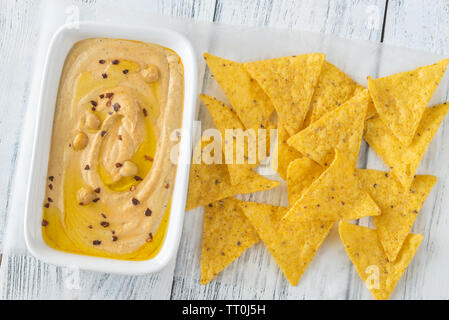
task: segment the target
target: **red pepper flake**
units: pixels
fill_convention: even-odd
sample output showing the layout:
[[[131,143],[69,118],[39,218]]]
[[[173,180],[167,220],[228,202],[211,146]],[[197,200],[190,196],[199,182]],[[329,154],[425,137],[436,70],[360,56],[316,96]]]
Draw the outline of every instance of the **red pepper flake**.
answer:
[[[109,226],[109,222],[105,221],[102,221],[101,223],[100,221],[100,225],[105,228]]]
[[[98,61],[100,64],[105,64],[106,61],[103,59],[102,59]]]
[[[91,229],[93,228],[92,225],[89,225],[88,228]]]
[[[48,197],[48,202],[53,202],[52,198]]]
[[[144,155],[145,160],[152,161],[153,161],[155,160],[151,157],[146,155]]]
[[[49,184],[48,187],[51,191],[53,189],[53,185],[51,184]]]
[[[135,198],[132,198],[132,201],[133,205],[139,205],[140,203],[141,202],[137,199]]]
[[[44,227],[48,225],[49,223],[47,220],[43,219],[42,220],[41,225]]]
[[[93,240],[92,244],[93,242],[93,245],[100,245],[101,243],[101,241],[99,240]]]
[[[92,100],[90,102],[95,108],[98,104],[96,101]]]
[[[121,107],[120,104],[116,103],[113,105],[113,108],[116,113],[117,111],[118,113],[118,111],[120,108]]]
[[[110,93],[106,93],[105,97],[106,95],[106,98],[111,99],[113,97],[114,93],[112,92],[108,92]]]
[[[164,188],[168,189],[170,185],[168,183],[166,184],[165,184]]]
[[[96,111],[96,108],[94,107],[91,108],[92,111]]]
[[[50,204],[49,203],[45,203],[44,206],[45,208],[49,208]]]
[[[374,184],[373,187],[376,188],[377,186],[377,184]]]
[[[152,212],[151,209],[147,208],[146,208],[145,212],[145,216],[149,216],[147,217],[151,216]]]
[[[119,64],[119,60],[117,59],[116,59],[112,61],[112,64],[117,65]]]
[[[114,241],[114,242],[118,240],[118,237],[114,235],[113,237],[112,235],[112,241]]]
[[[54,179],[54,176],[50,176],[47,178],[51,181],[55,180]]]
[[[122,164],[118,162],[115,164],[116,169],[117,168],[123,167],[122,166]]]
[[[147,117],[148,114],[146,109],[144,107],[142,110],[145,117]]]
[[[108,77],[106,73],[103,73],[102,75],[103,79],[106,79]]]
[[[240,246],[241,244],[241,242],[239,241],[237,241],[237,245]]]
[[[107,218],[105,214],[103,213],[101,213],[101,216],[106,219]]]
[[[87,164],[84,168],[84,170],[90,170],[90,166]]]
[[[104,131],[101,131],[101,137],[104,137],[106,135],[106,131],[102,130]]]
[[[95,198],[92,200],[94,203],[99,201],[101,199],[97,197],[98,198]]]
[[[140,176],[136,176],[133,178],[137,181],[142,181],[143,180]]]
[[[389,178],[387,177],[389,177],[389,174],[387,173],[385,173],[385,177]]]
[[[104,94],[100,94],[99,97],[101,99],[102,99],[106,96]]]
[[[152,242],[153,241],[153,237],[152,233],[149,233],[149,236],[146,240],[146,242]]]
[[[99,186],[98,188],[94,189],[95,194],[96,193],[100,193],[101,190]]]
[[[128,74],[129,70],[127,69],[125,69],[121,72],[123,72],[123,74]]]
[[[118,135],[118,140],[122,141],[120,140],[122,140],[122,135]]]

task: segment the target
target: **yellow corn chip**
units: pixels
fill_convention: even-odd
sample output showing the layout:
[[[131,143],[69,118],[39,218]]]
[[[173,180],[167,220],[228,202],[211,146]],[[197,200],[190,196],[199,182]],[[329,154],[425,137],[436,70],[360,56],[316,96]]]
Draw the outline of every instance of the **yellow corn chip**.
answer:
[[[254,143],[249,143],[245,138],[243,143],[239,143],[234,135],[228,136],[226,134],[226,130],[241,130],[241,132],[245,131],[245,128],[239,119],[233,108],[214,98],[207,95],[201,94],[200,97],[203,102],[211,113],[215,125],[221,134],[223,150],[226,160],[226,154],[231,154],[233,157],[226,161],[229,171],[231,184],[235,185],[247,179],[251,173],[253,168],[257,166],[257,137],[255,134],[251,135]],[[240,151],[243,157],[239,161],[236,153]],[[226,149],[228,145],[230,148]]]
[[[280,122],[278,125],[278,129],[277,133],[278,133],[275,153],[272,159],[272,168],[279,173],[279,174],[285,181],[287,178],[287,169],[290,162],[303,156],[295,149],[291,147],[287,144],[288,133],[284,127]]]
[[[252,79],[241,63],[236,62],[205,53],[204,57],[212,74],[228,98],[236,113],[245,127],[246,128],[251,128],[255,130],[266,127],[269,117],[273,113],[274,108],[269,98],[254,79]]]
[[[379,239],[389,261],[395,261],[403,243],[411,231],[414,222],[424,202],[436,181],[436,177],[429,175],[417,175],[410,189],[404,189],[397,179],[393,175],[383,171],[364,169],[357,169],[356,174],[363,187],[371,196],[381,210],[381,215],[373,217]]]
[[[402,276],[416,252],[423,238],[421,234],[409,234],[405,240],[402,248],[395,262],[389,262],[379,242],[377,235],[376,230],[343,222],[339,222],[339,233],[347,253],[354,265],[360,277],[377,300],[385,300],[390,297],[397,283]]]
[[[206,164],[202,161],[201,164],[191,164],[190,171],[188,194],[186,206],[186,212],[200,206],[204,206],[216,201],[238,194],[246,194],[271,189],[278,186],[280,182],[267,179],[253,171],[248,175],[248,180],[241,184],[231,185],[229,174],[226,164]],[[204,149],[204,141],[203,146]]]
[[[357,219],[367,216],[375,216],[380,214],[380,210],[376,204],[361,186],[354,173],[354,167],[339,149],[335,149],[335,159],[327,169],[318,177],[295,203],[283,219],[290,221],[302,221],[319,220],[323,221],[350,220]]]
[[[286,222],[281,219],[288,209],[287,208],[251,202],[245,202],[241,201],[240,205],[244,213],[251,222],[260,237],[269,251],[276,261],[286,277],[292,285],[296,285],[317,251],[333,226],[333,222],[324,222],[316,221],[301,223],[294,223]]]
[[[368,87],[376,109],[380,118],[388,129],[394,134],[402,145],[407,146],[412,142],[424,112],[436,89],[448,65],[449,59],[444,59],[432,65],[421,67],[412,71],[404,72],[381,78],[375,79],[368,78]]]
[[[314,160],[323,166],[327,166],[332,161],[334,148],[338,148],[347,155],[348,160],[355,166],[357,159],[362,137],[366,112],[368,107],[369,95],[366,89],[345,103],[341,106],[326,114],[303,130],[288,139],[287,143],[298,150],[305,156]]]
[[[212,203],[205,208],[203,231],[201,261],[201,284],[205,284],[212,280],[216,275],[227,267],[230,263],[236,259],[248,248],[252,246],[259,241],[259,237],[249,221],[243,213],[240,207],[237,199],[229,198]]]
[[[279,118],[285,127],[290,136],[299,131],[302,125],[309,108],[313,93],[321,72],[321,67],[325,58],[325,54],[307,54],[252,62],[243,64],[249,73],[259,84],[271,100],[278,114]]]
[[[287,171],[287,182],[288,198],[290,206],[293,206],[297,200],[301,198],[302,195],[307,189],[323,172],[326,169],[312,160],[308,158],[300,158],[290,162]]]
[[[320,118],[325,114],[343,104],[353,96],[357,88],[365,89],[359,85],[341,70],[329,62],[324,60],[322,67],[320,78],[314,92],[311,104],[312,111],[311,122],[314,122]]]
[[[386,128],[381,120],[377,117],[366,121],[366,128],[365,139],[368,143],[391,169],[393,174],[398,178],[404,188],[409,188],[421,160],[427,148],[437,131],[449,108],[449,104],[443,104],[430,108],[426,108],[412,143],[406,147],[402,145],[398,139]]]

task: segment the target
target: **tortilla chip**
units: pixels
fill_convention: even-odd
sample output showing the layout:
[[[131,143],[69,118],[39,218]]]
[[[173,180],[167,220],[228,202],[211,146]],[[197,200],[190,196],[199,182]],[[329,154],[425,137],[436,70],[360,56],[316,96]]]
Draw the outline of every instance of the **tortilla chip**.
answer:
[[[268,120],[274,109],[273,105],[268,97],[260,87],[257,82],[253,80],[241,63],[227,60],[204,52],[204,57],[211,72],[218,83],[228,98],[236,113],[245,127],[256,130],[260,128],[266,128]]]
[[[324,241],[333,225],[333,222],[323,222],[317,221],[302,223],[295,223],[285,222],[281,219],[289,208],[273,206],[272,205],[241,201],[240,205],[244,213],[251,222],[260,237],[269,251],[276,261],[291,285],[297,285],[302,275],[313,258],[316,252]]]
[[[303,155],[312,159],[324,166],[328,166],[333,158],[333,152],[334,148],[338,148],[347,155],[348,160],[355,166],[357,159],[362,137],[366,112],[368,107],[369,95],[366,89],[358,95],[354,97],[336,109],[327,113],[308,127],[288,139],[287,143],[303,154]]]
[[[423,238],[421,234],[409,234],[405,240],[402,248],[395,262],[389,262],[378,240],[376,230],[343,222],[339,222],[339,233],[347,253],[354,265],[360,277],[377,300],[385,300],[389,298],[399,280],[402,276],[416,252]]]
[[[203,285],[209,282],[220,272],[226,268],[230,263],[236,259],[248,248],[252,246],[260,240],[256,231],[243,213],[240,207],[238,199],[228,198],[211,204],[206,207],[203,226],[203,231],[201,261],[201,284]]]
[[[312,160],[308,158],[301,158],[293,161],[289,164],[287,171],[287,182],[288,198],[290,206],[293,206],[297,200],[301,198],[302,195],[310,186],[323,172],[326,169]]]
[[[267,179],[253,171],[249,174],[248,179],[245,183],[234,185],[231,184],[227,165],[223,164],[207,164],[203,163],[197,164],[192,163],[190,167],[190,172],[188,194],[186,206],[186,212],[200,206],[204,206],[216,201],[238,194],[246,194],[271,189],[278,186],[280,182]]]
[[[312,112],[311,119],[312,123],[319,119],[325,114],[341,105],[354,96],[354,94],[357,88],[365,89],[358,84],[342,71],[328,61],[324,61],[322,67],[321,74],[317,85],[315,89],[311,103]]]
[[[390,262],[395,260],[404,242],[411,230],[414,222],[424,202],[436,181],[436,177],[429,175],[417,175],[410,189],[404,189],[397,179],[393,175],[383,171],[364,169],[357,169],[356,174],[363,187],[371,196],[381,210],[381,215],[373,217],[378,237],[387,256]]]
[[[437,131],[449,108],[449,104],[443,104],[430,108],[426,108],[422,119],[420,123],[415,136],[412,142],[409,146],[405,147],[400,142],[383,123],[378,117],[367,121],[366,128],[365,139],[368,143],[390,168],[392,172],[398,179],[404,188],[409,188],[412,183],[415,174],[421,160],[424,155],[427,148]]]
[[[310,186],[296,202],[283,219],[294,222],[317,220],[325,221],[348,220],[358,219],[367,216],[375,216],[380,214],[380,210],[376,204],[361,186],[354,173],[354,168],[350,162],[340,150],[335,149],[335,158],[329,167]]]
[[[251,173],[253,168],[257,167],[257,144],[248,143],[248,139],[244,139],[244,143],[241,147],[235,138],[231,136],[229,139],[226,139],[226,130],[232,129],[245,131],[245,128],[232,107],[225,104],[217,99],[201,93],[200,97],[203,102],[211,113],[215,125],[221,134],[222,139],[223,152],[226,156],[225,145],[231,145],[233,158],[227,164],[230,175],[230,180],[233,185],[240,183],[247,179]],[[237,161],[237,151],[239,147],[244,149],[242,152],[245,158],[240,165]],[[257,142],[257,136],[253,134],[254,141]],[[252,158],[247,158],[251,155],[255,156]]]
[[[303,156],[295,149],[291,147],[287,144],[287,140],[289,136],[287,131],[281,123],[278,124],[278,129],[277,133],[278,133],[275,153],[272,159],[272,166],[273,170],[277,171],[281,177],[285,180],[287,179],[287,169],[290,162]]]
[[[249,73],[259,84],[271,100],[278,114],[279,118],[284,125],[290,136],[298,132],[302,125],[309,108],[313,93],[321,72],[321,67],[325,58],[324,54],[314,53],[316,54],[307,54],[245,63],[244,66]]]
[[[407,146],[412,142],[424,112],[443,76],[449,62],[449,59],[443,59],[437,63],[419,68],[408,72],[404,72],[381,78],[375,79],[368,78],[368,87],[376,109],[385,126],[392,132],[403,146]]]

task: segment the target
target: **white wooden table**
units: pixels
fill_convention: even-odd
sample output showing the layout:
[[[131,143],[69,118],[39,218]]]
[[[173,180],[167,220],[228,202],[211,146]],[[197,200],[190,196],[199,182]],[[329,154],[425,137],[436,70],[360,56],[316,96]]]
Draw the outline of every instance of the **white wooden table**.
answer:
[[[369,294],[353,269],[349,261],[338,280],[326,278],[326,268],[321,265],[323,278],[316,283],[305,280],[304,288],[298,291],[290,287],[279,270],[274,281],[267,281],[262,274],[257,276],[258,268],[276,269],[274,262],[260,243],[251,252],[247,252],[220,275],[216,281],[207,286],[199,286],[199,263],[198,258],[202,213],[186,216],[183,236],[177,258],[165,271],[155,275],[136,277],[80,272],[80,287],[71,287],[66,281],[71,271],[45,264],[29,256],[4,257],[1,268],[8,268],[7,280],[0,289],[1,298],[12,299],[96,299],[235,299],[246,298],[289,299],[326,298],[345,299],[370,298]],[[445,0],[339,0],[335,1],[311,0],[156,0],[149,1],[141,0],[72,0],[73,5],[89,9],[86,18],[93,19],[107,6],[117,6],[124,10],[131,6],[142,12],[154,13],[229,24],[286,27],[333,34],[350,39],[359,39],[386,43],[449,55],[449,3]],[[0,171],[3,176],[0,180],[0,246],[3,239],[5,224],[9,207],[15,167],[33,67],[31,58],[36,47],[40,20],[38,12],[39,0],[1,0],[0,6]],[[432,294],[419,293],[419,279],[407,279],[407,285],[400,285],[400,293],[393,298],[449,298],[449,289],[436,287]],[[257,290],[240,286],[243,268],[254,268],[256,274],[252,280],[265,289]],[[326,281],[338,281],[337,285],[328,286]],[[439,214],[443,214],[442,210],[433,210]],[[324,262],[318,254],[317,259]]]

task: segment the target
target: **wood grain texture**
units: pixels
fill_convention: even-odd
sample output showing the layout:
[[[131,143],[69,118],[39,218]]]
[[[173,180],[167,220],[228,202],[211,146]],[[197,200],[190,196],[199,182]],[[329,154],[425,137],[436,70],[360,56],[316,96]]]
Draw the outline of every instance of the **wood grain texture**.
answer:
[[[0,297],[7,299],[255,299],[359,299],[371,299],[370,294],[358,277],[349,259],[336,266],[332,264],[346,254],[335,228],[323,245],[330,249],[325,256],[319,251],[297,288],[291,287],[264,246],[260,243],[248,250],[207,286],[199,286],[199,266],[203,209],[187,212],[177,259],[164,272],[154,275],[134,277],[110,275],[50,266],[30,256],[3,256]],[[221,23],[254,26],[288,27],[337,35],[344,38],[366,40],[377,42],[381,39],[385,0],[341,0],[337,1],[313,0],[253,0],[159,0],[155,1],[133,0],[133,7],[140,11]],[[33,43],[38,40],[39,20],[36,1],[0,1],[0,53],[2,57],[0,61],[0,91],[9,93],[0,100],[0,153],[2,157],[0,168],[9,175],[0,181],[0,213],[3,217],[0,223],[0,244],[7,209],[20,133],[20,127],[28,95],[27,73],[32,72]],[[399,284],[395,298],[449,298],[447,290],[449,279],[437,279],[433,274],[444,274],[449,266],[449,254],[444,251],[449,240],[449,219],[446,214],[449,209],[449,202],[444,197],[449,186],[439,182],[420,214],[414,230],[427,235],[415,260]],[[443,53],[449,53],[448,26],[448,3],[443,0],[406,1],[390,0],[387,12],[384,42],[406,47]],[[448,121],[446,121],[431,146],[431,152],[438,152],[438,157],[425,157],[420,172],[435,173],[441,181],[449,181],[449,142],[442,139],[448,135]],[[97,19],[105,6],[113,6],[126,11],[130,1],[94,0],[66,0],[67,4],[80,6],[83,19]],[[286,206],[287,200],[284,183],[281,189],[246,196],[242,199]],[[370,167],[382,168],[382,161],[364,146],[362,163]],[[201,92],[208,92],[218,87],[207,71]],[[209,113],[201,106],[198,117],[206,128],[212,125]],[[327,271],[332,267],[336,271],[331,274]],[[370,224],[366,219],[361,224]]]
[[[2,73],[0,80],[0,91],[2,95],[0,102],[0,172],[4,173],[0,183],[0,248],[2,243],[6,219],[6,214],[9,208],[9,201],[18,149],[23,117],[25,113],[25,106],[27,101],[29,86],[29,73],[32,68],[32,54],[36,44],[38,25],[37,13],[38,3],[34,1],[23,1],[19,3],[11,1],[0,1],[0,51],[1,55],[0,66]]]

